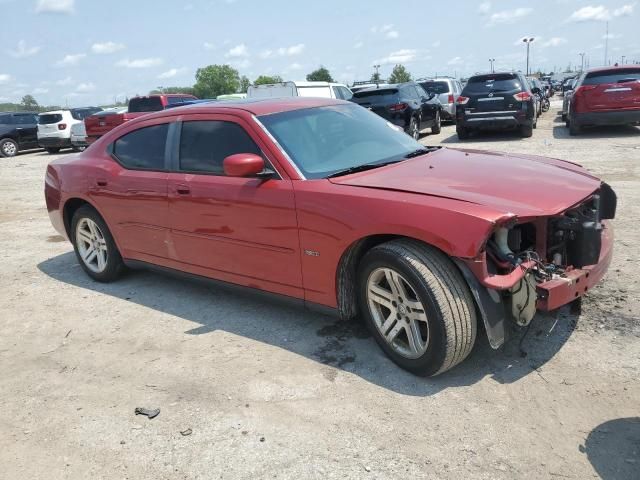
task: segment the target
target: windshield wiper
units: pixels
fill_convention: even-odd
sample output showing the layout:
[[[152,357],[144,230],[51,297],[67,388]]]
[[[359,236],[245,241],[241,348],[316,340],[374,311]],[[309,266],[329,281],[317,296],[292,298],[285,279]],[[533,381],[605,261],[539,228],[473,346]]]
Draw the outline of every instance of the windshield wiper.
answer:
[[[404,158],[408,159],[417,157],[434,151],[439,149],[439,147],[433,147],[429,148],[421,148],[411,152],[405,155]]]
[[[374,163],[364,164],[352,167],[346,169],[340,170],[329,175],[325,178],[332,178],[346,175],[359,172],[377,168],[392,164],[401,162],[403,160],[396,160],[392,161],[378,163]]]

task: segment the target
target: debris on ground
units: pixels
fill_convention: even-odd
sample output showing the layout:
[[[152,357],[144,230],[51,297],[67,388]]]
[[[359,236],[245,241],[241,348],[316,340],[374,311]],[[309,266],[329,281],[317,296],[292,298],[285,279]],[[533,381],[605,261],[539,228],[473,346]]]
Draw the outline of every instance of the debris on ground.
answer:
[[[160,409],[148,409],[140,407],[136,407],[138,408],[135,408],[135,414],[138,415],[144,415],[148,417],[148,419],[152,419],[159,415],[160,411]]]

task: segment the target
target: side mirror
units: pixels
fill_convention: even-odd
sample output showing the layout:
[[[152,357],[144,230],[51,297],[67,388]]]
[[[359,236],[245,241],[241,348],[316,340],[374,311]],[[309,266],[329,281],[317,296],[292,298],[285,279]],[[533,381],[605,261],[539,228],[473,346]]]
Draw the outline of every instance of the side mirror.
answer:
[[[263,158],[257,155],[249,153],[242,153],[227,156],[223,162],[223,167],[225,175],[232,177],[248,177],[257,176],[265,171],[265,163]]]

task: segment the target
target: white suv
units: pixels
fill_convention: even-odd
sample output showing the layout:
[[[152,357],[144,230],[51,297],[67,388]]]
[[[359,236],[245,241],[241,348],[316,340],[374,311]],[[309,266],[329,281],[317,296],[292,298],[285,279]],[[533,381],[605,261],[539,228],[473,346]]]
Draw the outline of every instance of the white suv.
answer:
[[[258,85],[249,87],[247,93],[247,98],[270,98],[300,96],[301,97],[312,97],[331,98],[349,100],[352,98],[353,94],[349,88],[343,84],[318,81],[289,81],[280,83]]]
[[[103,110],[97,107],[88,107],[86,108],[77,108],[69,110],[60,110],[41,113],[39,116],[37,137],[39,146],[46,149],[50,153],[55,153],[59,152],[61,148],[68,148],[72,147],[71,138],[71,127],[75,124],[84,122],[84,118],[97,112]]]

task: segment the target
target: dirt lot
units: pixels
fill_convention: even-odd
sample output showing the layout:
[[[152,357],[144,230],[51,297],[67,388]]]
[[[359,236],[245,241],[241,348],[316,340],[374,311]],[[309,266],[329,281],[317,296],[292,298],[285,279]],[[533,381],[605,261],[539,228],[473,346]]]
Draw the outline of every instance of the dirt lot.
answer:
[[[533,138],[524,140],[510,134],[482,136],[463,143],[466,147],[541,154],[579,162],[612,184],[619,197],[615,259],[604,283],[590,293],[579,307],[537,317],[519,352],[520,331],[500,351],[492,351],[482,336],[467,362],[437,379],[421,379],[404,372],[387,360],[361,326],[157,274],[135,271],[113,285],[94,284],[80,269],[69,245],[50,226],[43,200],[43,178],[46,165],[53,157],[39,151],[0,161],[0,479],[167,478],[296,478],[573,479],[602,478],[606,480],[640,479],[640,305],[638,261],[640,238],[640,128],[603,128],[572,139],[555,115],[556,106],[542,118]],[[440,135],[424,137],[424,143],[458,146],[453,126],[446,126]],[[138,406],[162,409],[153,421],[133,414]]]

